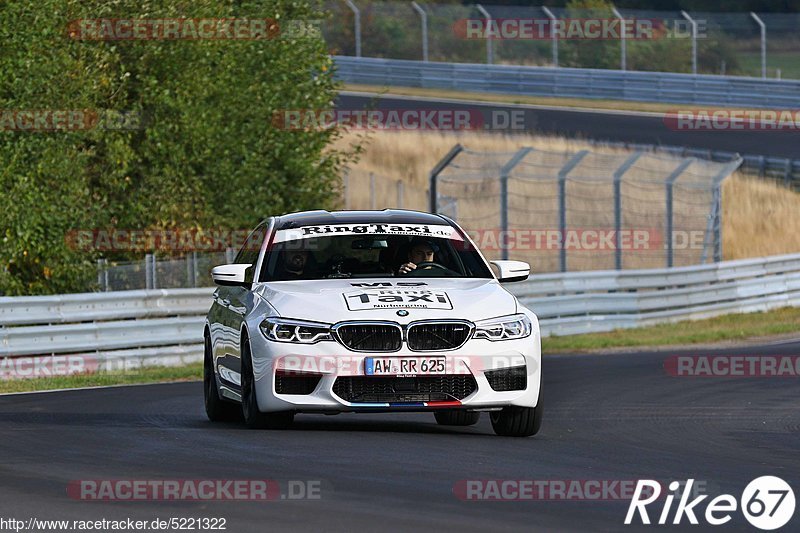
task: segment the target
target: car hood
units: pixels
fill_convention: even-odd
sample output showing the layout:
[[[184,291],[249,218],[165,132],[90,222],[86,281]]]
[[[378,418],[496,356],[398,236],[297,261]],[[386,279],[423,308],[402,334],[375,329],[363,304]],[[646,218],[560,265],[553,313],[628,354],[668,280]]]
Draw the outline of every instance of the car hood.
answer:
[[[427,279],[400,281],[396,279],[348,279],[272,282],[260,284],[254,291],[268,302],[283,317],[330,323],[348,320],[392,320],[400,324],[422,319],[458,318],[472,321],[517,313],[517,300],[494,279]],[[409,313],[405,316],[397,315],[401,309]]]

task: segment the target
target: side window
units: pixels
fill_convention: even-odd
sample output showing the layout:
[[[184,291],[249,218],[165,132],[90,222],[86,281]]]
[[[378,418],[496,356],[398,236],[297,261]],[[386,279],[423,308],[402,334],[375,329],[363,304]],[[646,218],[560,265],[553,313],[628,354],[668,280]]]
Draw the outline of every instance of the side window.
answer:
[[[245,241],[242,247],[235,258],[234,263],[241,264],[249,264],[254,266],[257,261],[262,243],[266,233],[266,227],[265,223],[262,223],[252,231]],[[248,271],[248,276],[252,274],[252,271]]]

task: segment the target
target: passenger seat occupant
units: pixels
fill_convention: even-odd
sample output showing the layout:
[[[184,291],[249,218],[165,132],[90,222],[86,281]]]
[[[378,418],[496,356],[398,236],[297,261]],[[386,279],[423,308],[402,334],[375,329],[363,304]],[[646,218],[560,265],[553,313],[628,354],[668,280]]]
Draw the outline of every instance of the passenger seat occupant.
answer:
[[[309,252],[306,250],[283,251],[283,277],[288,280],[297,279],[302,279],[308,260]]]

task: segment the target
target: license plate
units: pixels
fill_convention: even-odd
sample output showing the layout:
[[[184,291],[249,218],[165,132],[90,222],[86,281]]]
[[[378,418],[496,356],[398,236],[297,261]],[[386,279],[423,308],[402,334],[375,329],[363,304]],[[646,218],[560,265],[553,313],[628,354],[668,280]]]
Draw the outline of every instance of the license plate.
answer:
[[[365,360],[365,374],[375,376],[401,376],[434,375],[445,374],[446,368],[446,359],[443,357],[430,357],[426,358],[414,357],[367,357]]]

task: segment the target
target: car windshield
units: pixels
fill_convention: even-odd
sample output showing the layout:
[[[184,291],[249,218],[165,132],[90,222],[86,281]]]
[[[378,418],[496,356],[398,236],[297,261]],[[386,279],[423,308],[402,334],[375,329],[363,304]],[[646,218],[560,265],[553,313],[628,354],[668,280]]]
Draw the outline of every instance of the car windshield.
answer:
[[[363,224],[359,225],[335,225],[294,228],[277,231],[265,258],[260,279],[266,281],[310,280],[344,278],[403,277],[489,278],[493,277],[479,253],[466,242],[455,228],[448,226],[393,226],[382,224]]]

